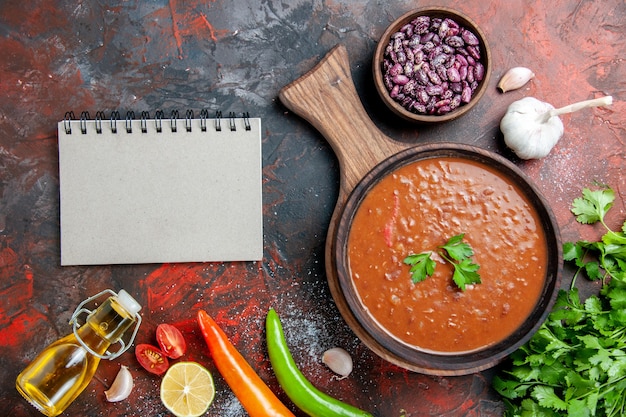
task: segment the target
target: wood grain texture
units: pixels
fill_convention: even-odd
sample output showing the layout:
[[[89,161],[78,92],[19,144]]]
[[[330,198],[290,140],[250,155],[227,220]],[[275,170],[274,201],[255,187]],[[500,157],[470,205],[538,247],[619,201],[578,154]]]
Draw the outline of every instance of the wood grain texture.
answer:
[[[365,174],[378,163],[386,158],[410,146],[396,141],[380,131],[367,114],[356,91],[352,77],[346,47],[340,44],[335,47],[310,71],[281,90],[279,96],[284,105],[308,121],[325,137],[335,152],[340,164],[341,186],[337,205],[342,204],[347,196]]]

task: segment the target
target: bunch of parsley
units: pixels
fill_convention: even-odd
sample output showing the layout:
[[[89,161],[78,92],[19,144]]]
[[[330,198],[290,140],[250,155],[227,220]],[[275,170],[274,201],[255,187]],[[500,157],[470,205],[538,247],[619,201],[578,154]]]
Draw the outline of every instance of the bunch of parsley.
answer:
[[[528,343],[513,353],[507,365],[494,377],[493,386],[503,397],[507,408],[505,416],[565,416],[576,417],[599,416],[626,416],[626,221],[620,231],[613,231],[604,223],[604,218],[616,198],[612,189],[605,187],[595,191],[584,189],[582,198],[574,199],[571,209],[580,223],[589,224],[600,222],[607,231],[598,242],[583,241],[564,243],[564,259],[575,263],[578,268],[569,290],[559,292],[554,308],[546,321]],[[581,271],[585,271],[588,278],[594,280],[601,279],[603,284],[600,293],[581,301],[575,281]]]

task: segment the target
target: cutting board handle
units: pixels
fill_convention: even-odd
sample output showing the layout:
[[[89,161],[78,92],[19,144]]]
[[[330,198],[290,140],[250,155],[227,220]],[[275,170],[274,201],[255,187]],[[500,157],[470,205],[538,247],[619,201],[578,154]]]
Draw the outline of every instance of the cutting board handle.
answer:
[[[397,142],[384,134],[375,126],[365,110],[358,95],[351,75],[349,59],[345,46],[340,44],[335,47],[310,71],[279,91],[279,99],[288,108],[312,124],[326,139],[332,147],[340,163],[340,191],[338,205],[342,204],[359,181],[376,165],[388,157],[410,146]]]

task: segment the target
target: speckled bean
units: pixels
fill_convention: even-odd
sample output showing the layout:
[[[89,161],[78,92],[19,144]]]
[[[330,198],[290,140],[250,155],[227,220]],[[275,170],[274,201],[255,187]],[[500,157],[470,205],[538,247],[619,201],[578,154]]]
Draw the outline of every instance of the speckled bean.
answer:
[[[446,70],[448,80],[453,83],[461,82],[461,78],[458,69],[454,67],[451,67]]]

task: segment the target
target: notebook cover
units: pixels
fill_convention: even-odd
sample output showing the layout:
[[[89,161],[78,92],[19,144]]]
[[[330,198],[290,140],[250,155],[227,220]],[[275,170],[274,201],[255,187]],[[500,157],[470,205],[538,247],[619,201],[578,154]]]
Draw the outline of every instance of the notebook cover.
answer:
[[[188,120],[190,131],[180,119],[175,133],[171,131],[169,121],[163,121],[162,131],[157,133],[155,120],[118,122],[116,134],[108,122],[84,121],[63,121],[58,124],[59,154],[61,249],[61,265],[119,264],[261,260],[263,253],[261,170],[261,122],[259,118],[221,120],[222,131],[216,131],[213,120]],[[232,121],[236,130],[229,129]],[[72,133],[66,131],[69,125]]]

